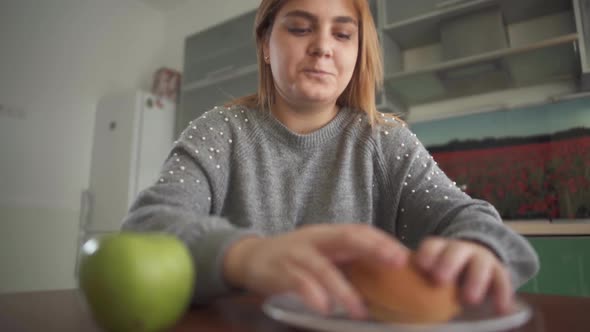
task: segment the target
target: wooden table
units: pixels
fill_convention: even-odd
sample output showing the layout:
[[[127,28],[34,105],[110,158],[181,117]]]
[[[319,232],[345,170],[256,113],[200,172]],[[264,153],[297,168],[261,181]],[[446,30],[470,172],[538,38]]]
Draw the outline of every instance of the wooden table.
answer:
[[[64,290],[62,291],[53,291],[5,294],[0,294],[0,331],[15,332],[28,331],[100,331],[92,320],[84,301],[77,290]],[[176,332],[203,331],[220,332],[229,331],[233,332],[260,331],[287,332],[306,331],[290,327],[267,317],[260,309],[261,299],[251,295],[220,299],[205,307],[193,307],[171,331]],[[522,298],[534,307],[534,316],[525,326],[512,331],[527,332],[561,332],[590,331],[590,298],[531,294],[519,294]]]

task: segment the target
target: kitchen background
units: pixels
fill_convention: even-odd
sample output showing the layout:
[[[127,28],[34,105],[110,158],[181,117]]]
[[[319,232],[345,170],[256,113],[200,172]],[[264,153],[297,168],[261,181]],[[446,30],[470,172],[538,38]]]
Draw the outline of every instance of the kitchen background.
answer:
[[[99,98],[109,93],[138,88],[149,90],[154,72],[162,66],[182,70],[184,38],[189,35],[256,7],[259,0],[165,0],[161,1],[116,0],[83,1],[75,0],[2,0],[0,4],[0,151],[1,158],[0,167],[0,292],[25,290],[70,288],[75,286],[74,270],[82,192],[89,184],[95,113]]]
[[[76,254],[82,228],[94,203],[95,210],[108,211],[108,202],[100,209],[101,200],[93,201],[92,194],[108,192],[108,186],[98,190],[95,182],[108,183],[100,168],[116,162],[120,169],[135,161],[122,158],[110,160],[108,147],[117,144],[108,133],[115,129],[116,110],[127,104],[129,113],[143,114],[153,99],[137,90],[150,91],[154,74],[159,68],[169,68],[183,73],[180,104],[176,109],[176,132],[222,97],[251,93],[256,75],[251,45],[248,41],[254,11],[260,0],[111,0],[89,1],[67,0],[4,0],[0,2],[0,230],[0,292],[70,288],[75,287]],[[469,193],[497,199],[513,227],[528,237],[542,255],[543,272],[526,286],[525,290],[575,295],[590,295],[590,254],[588,204],[590,158],[586,130],[566,137],[583,141],[563,144],[563,131],[590,127],[590,99],[580,87],[585,85],[590,64],[584,47],[590,44],[588,24],[589,0],[425,0],[410,2],[398,0],[370,0],[386,50],[386,92],[377,100],[381,111],[401,113],[446,169]],[[521,182],[509,180],[504,189],[486,187],[486,181],[519,171]],[[119,132],[136,130],[133,117],[117,122]],[[577,206],[564,205],[562,189],[573,190]],[[569,158],[574,168],[563,169],[546,160]],[[508,158],[493,166],[489,155],[516,156],[518,160]],[[105,135],[97,134],[103,123],[110,128]],[[116,223],[115,217],[94,217]],[[526,145],[524,154],[515,145]],[[506,171],[507,164],[519,169]],[[505,199],[508,192],[517,198]]]

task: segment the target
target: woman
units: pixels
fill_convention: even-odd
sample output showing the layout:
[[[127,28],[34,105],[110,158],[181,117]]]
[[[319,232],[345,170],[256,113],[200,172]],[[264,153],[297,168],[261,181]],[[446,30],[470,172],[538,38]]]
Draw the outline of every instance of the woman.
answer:
[[[492,296],[497,309],[502,312],[510,308],[513,291],[538,271],[538,258],[526,240],[504,226],[496,210],[486,202],[470,198],[450,181],[402,121],[376,112],[374,92],[382,82],[382,68],[377,36],[366,0],[263,0],[259,7],[255,25],[260,74],[258,94],[234,101],[226,107],[213,109],[191,122],[174,146],[158,182],[141,193],[124,223],[124,229],[139,231],[165,231],[177,235],[190,248],[197,270],[195,301],[203,302],[236,289],[246,289],[263,294],[296,291],[310,307],[326,314],[334,303],[342,304],[353,317],[365,317],[366,311],[360,298],[338,269],[338,265],[358,259],[369,259],[396,266],[405,265],[410,250],[416,250],[419,267],[440,283],[460,283],[465,303],[480,303],[486,295]]]

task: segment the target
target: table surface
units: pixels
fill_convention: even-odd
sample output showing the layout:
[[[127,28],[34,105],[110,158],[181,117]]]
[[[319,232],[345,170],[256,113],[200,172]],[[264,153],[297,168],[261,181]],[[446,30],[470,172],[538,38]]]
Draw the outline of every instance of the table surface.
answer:
[[[60,290],[6,294],[0,294],[0,331],[100,331],[91,316],[79,290]],[[268,318],[261,310],[262,299],[251,294],[219,299],[206,306],[192,307],[171,331],[175,332],[202,331],[220,332],[225,331],[239,332],[244,331],[302,332],[307,330],[294,328]],[[512,331],[527,332],[537,331],[548,332],[567,331],[572,332],[579,331],[590,332],[590,297],[574,297],[520,293],[520,297],[533,306],[534,312],[532,319],[525,325]]]

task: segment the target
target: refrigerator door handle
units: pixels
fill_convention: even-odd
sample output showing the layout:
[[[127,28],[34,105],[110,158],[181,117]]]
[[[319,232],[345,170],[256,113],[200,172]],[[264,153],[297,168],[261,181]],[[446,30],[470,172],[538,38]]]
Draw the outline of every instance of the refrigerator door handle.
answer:
[[[79,219],[79,223],[78,234],[76,244],[76,260],[75,264],[74,275],[77,280],[79,270],[80,252],[85,237],[87,232],[87,227],[93,202],[93,195],[89,189],[86,189],[81,192],[81,199]]]
[[[88,225],[91,212],[93,203],[93,197],[92,192],[88,189],[82,191],[81,196],[81,206],[79,220],[79,228],[80,232],[87,232],[87,225]]]

